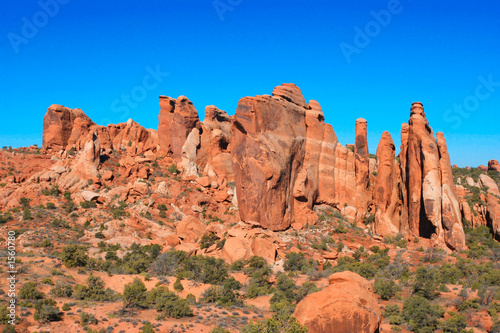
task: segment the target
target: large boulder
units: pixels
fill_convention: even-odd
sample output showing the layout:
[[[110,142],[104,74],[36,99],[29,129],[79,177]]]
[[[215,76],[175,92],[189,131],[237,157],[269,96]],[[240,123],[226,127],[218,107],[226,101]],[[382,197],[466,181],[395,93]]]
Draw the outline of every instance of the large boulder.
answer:
[[[298,304],[293,316],[297,319],[298,322],[307,327],[309,333],[328,333],[332,332],[341,333],[373,333],[378,332],[382,317],[380,308],[370,283],[365,279],[355,273],[346,271],[330,276],[329,281],[330,285],[321,291],[309,295]]]
[[[490,160],[488,163],[488,170],[492,171],[491,170],[500,172],[500,163],[496,160]]]
[[[189,243],[193,243],[200,239],[206,232],[206,226],[203,222],[192,216],[185,216],[181,221],[176,224],[176,235],[180,238],[185,242]]]

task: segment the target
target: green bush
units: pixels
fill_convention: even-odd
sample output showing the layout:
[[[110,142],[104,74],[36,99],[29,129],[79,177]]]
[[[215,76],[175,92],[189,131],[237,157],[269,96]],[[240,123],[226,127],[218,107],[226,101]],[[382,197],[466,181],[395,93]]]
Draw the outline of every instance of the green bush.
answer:
[[[47,202],[46,206],[46,210],[47,209],[51,210],[56,209],[56,205],[55,204],[51,202]]]
[[[80,203],[81,208],[86,209],[92,208],[96,208],[97,207],[97,203],[93,201],[84,201]]]
[[[148,320],[143,326],[140,332],[143,333],[155,333],[154,327],[153,326]]]
[[[148,306],[145,302],[146,294],[147,290],[143,282],[139,278],[135,278],[134,281],[126,285],[125,286],[123,294],[123,302],[125,308],[144,308]]]
[[[191,309],[187,300],[181,298],[174,293],[169,291],[166,287],[161,286],[151,290],[147,295],[146,301],[148,305],[153,306],[157,311],[162,313],[168,317],[173,318],[179,319],[185,317],[189,317],[193,316],[193,312]]]
[[[37,283],[33,282],[26,282],[21,288],[19,291],[18,295],[20,299],[36,300],[44,298],[44,294],[40,292],[36,289],[37,285]]]
[[[464,315],[458,314],[460,315],[455,315],[447,319],[443,322],[441,322],[440,327],[443,333],[462,333],[463,331],[467,326],[467,321]]]
[[[50,293],[56,296],[57,297],[64,297],[68,298],[72,296],[73,292],[73,287],[69,284],[65,284],[58,282],[55,286],[55,287],[51,289]]]
[[[299,253],[291,252],[286,255],[286,261],[285,259],[284,267],[285,271],[304,271],[307,267],[307,261],[305,257],[304,253],[300,252]]]
[[[110,289],[106,289],[103,280],[98,277],[91,274],[87,279],[87,286],[79,284],[75,286],[73,296],[78,300],[106,301],[114,301],[117,297],[116,293]]]
[[[229,333],[231,332],[219,326],[216,327],[209,332],[211,333]]]
[[[94,325],[98,323],[98,322],[97,318],[93,314],[85,312],[81,312],[80,315],[80,322],[83,326],[90,325]]]
[[[184,290],[184,288],[181,282],[181,279],[179,278],[177,278],[173,286],[176,291],[180,292]]]
[[[376,278],[374,284],[374,291],[378,294],[379,294],[382,300],[388,300],[392,298],[396,293],[398,290],[398,288],[396,284],[393,280],[381,278]]]
[[[74,267],[85,267],[89,259],[87,252],[87,248],[85,246],[73,245],[68,245],[63,248],[60,256],[61,260],[65,266],[69,268]]]
[[[35,310],[34,319],[42,323],[57,321],[61,320],[62,314],[58,307],[54,306],[58,303],[51,299],[46,299],[40,301],[35,304]]]
[[[167,169],[167,171],[171,173],[172,174],[178,174],[179,172],[178,168],[177,168],[176,164],[174,164],[170,165]]]
[[[299,324],[294,317],[293,317],[288,313],[277,313],[273,317],[261,322],[253,323],[246,326],[242,329],[242,333],[307,333],[307,328]]]
[[[431,305],[428,299],[418,295],[415,295],[405,300],[403,305],[402,316],[403,321],[408,325],[409,329],[415,332],[430,332],[436,330],[438,326],[438,318],[441,318],[444,314],[444,309],[437,305]]]

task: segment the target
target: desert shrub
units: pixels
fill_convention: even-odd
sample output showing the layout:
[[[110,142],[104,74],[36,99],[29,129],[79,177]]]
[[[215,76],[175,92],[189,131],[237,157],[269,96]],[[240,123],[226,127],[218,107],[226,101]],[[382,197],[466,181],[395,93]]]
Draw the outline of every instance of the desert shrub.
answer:
[[[401,310],[399,306],[395,304],[390,304],[386,306],[385,305],[384,313],[384,317],[389,319],[389,323],[392,325],[400,325],[401,323]]]
[[[178,268],[181,262],[183,262],[187,257],[187,253],[183,251],[169,251],[159,255],[152,263],[149,268],[149,270],[153,275],[158,276],[173,276]]]
[[[378,294],[379,294],[382,300],[388,300],[392,298],[396,293],[398,290],[396,283],[392,280],[381,278],[376,278],[374,284],[374,291]]]
[[[13,218],[11,214],[10,213],[6,213],[2,215],[0,212],[0,224],[3,224],[13,220]]]
[[[73,293],[73,288],[70,284],[66,284],[60,283],[58,282],[55,286],[55,287],[51,289],[50,293],[58,297],[71,297]]]
[[[118,206],[113,207],[112,210],[113,219],[116,219],[121,220],[122,218],[127,216],[128,214],[125,210],[125,209],[127,206],[128,205],[124,202],[120,202]]]
[[[458,306],[458,310],[461,312],[468,311],[466,310],[473,309],[478,309],[480,305],[479,304],[479,300],[478,298],[474,298],[474,299],[465,300]]]
[[[219,238],[213,233],[208,233],[210,234],[203,235],[200,241],[200,249],[204,249],[208,248],[214,244],[218,243],[219,242]]]
[[[59,309],[59,308],[55,306],[57,304],[54,300],[50,299],[46,299],[40,301],[35,304],[35,310],[34,319],[42,323],[57,321],[61,320],[62,314]]]
[[[229,333],[231,332],[219,326],[218,326],[214,328],[209,332],[212,333]]]
[[[140,332],[141,333],[155,333],[154,327],[153,326],[148,320],[143,326]]]
[[[93,201],[84,201],[80,203],[80,206],[84,209],[95,208],[97,207],[97,203]]]
[[[91,274],[87,279],[87,286],[79,284],[75,286],[73,296],[78,300],[106,301],[114,301],[117,297],[116,293],[110,289],[106,289],[103,280],[98,277]]]
[[[82,267],[86,266],[89,259],[87,252],[87,248],[85,246],[73,245],[68,245],[63,248],[60,256],[61,260],[65,266],[69,268],[74,267]]]
[[[22,207],[24,208],[28,208],[30,207],[29,202],[30,204],[31,199],[25,197],[21,197],[19,201]]]
[[[9,310],[6,305],[1,305],[0,308],[0,325],[4,325],[8,324],[8,323],[10,319],[8,316],[9,312]]]
[[[98,323],[98,321],[96,317],[93,314],[85,312],[81,312],[80,315],[80,322],[83,326],[90,325],[94,325]]]
[[[184,289],[183,284],[182,286],[181,279],[179,278],[177,278],[173,285],[174,289],[175,290],[179,292],[183,291]]]
[[[440,323],[440,327],[443,333],[462,333],[463,331],[467,326],[467,321],[464,315],[459,314],[451,317]]]
[[[432,300],[436,298],[440,294],[437,290],[439,286],[439,274],[437,269],[431,267],[421,266],[418,267],[416,272],[415,283],[413,287],[413,293],[421,296],[427,299]]]
[[[244,272],[250,277],[249,285],[247,289],[247,297],[254,298],[260,295],[266,295],[272,292],[272,283],[270,282],[270,278],[272,271],[267,263],[263,257],[253,256],[248,262],[248,266],[244,268]]]
[[[202,301],[209,303],[215,303],[222,306],[239,306],[243,304],[240,299],[239,294],[235,291],[241,289],[241,284],[236,280],[232,276],[231,278],[226,279],[222,285],[223,286],[212,286],[205,291],[202,295]]]
[[[37,285],[37,283],[33,282],[26,282],[20,289],[18,295],[20,299],[36,300],[44,298],[44,294],[40,292],[36,289]]]
[[[10,325],[6,325],[2,331],[2,333],[15,333],[17,332],[14,326],[13,326],[9,324]]]
[[[178,168],[177,168],[176,164],[171,164],[173,165],[170,165],[167,169],[168,172],[172,174],[178,174],[179,172]]]
[[[289,313],[281,312],[264,321],[249,324],[242,329],[242,333],[307,333],[307,328],[299,324],[294,317],[292,317]]]
[[[438,325],[438,319],[444,315],[444,309],[437,305],[431,305],[428,299],[418,295],[405,299],[402,312],[402,319],[407,324],[409,329],[415,332],[431,332],[437,329]]]
[[[229,276],[228,271],[228,267],[223,260],[212,257],[198,255],[189,257],[182,262],[176,273],[178,277],[186,278],[195,281],[208,284],[221,285]]]
[[[54,285],[54,284],[53,280],[49,277],[45,278],[42,281],[43,284]]]
[[[307,267],[307,261],[305,257],[304,253],[300,252],[299,253],[291,252],[286,255],[286,259],[284,265],[285,272],[286,271],[304,271]]]
[[[193,312],[189,306],[189,304],[187,300],[181,298],[174,293],[169,291],[166,287],[161,286],[151,290],[147,295],[147,299],[146,300],[148,304],[156,309],[157,311],[162,313],[168,317],[179,319],[185,317],[189,317],[193,316]]]
[[[132,282],[126,285],[125,286],[123,294],[123,299],[124,307],[127,308],[133,307],[138,308],[144,308],[148,306],[145,302],[146,294],[147,290],[143,282],[139,278],[135,278]]]
[[[51,202],[47,202],[46,206],[46,210],[47,209],[51,210],[56,209],[56,205],[55,204]]]
[[[31,220],[32,218],[31,211],[29,207],[25,207],[23,210],[23,220],[26,221]]]

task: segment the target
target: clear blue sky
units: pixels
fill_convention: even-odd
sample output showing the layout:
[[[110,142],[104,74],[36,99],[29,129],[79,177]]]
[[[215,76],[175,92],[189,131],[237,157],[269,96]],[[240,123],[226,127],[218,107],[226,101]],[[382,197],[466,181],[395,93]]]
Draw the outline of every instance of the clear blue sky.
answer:
[[[271,93],[274,86],[287,82],[297,83],[307,100],[314,99],[321,103],[328,123],[332,124],[342,144],[354,142],[354,122],[359,116],[368,119],[370,152],[374,153],[383,130],[390,131],[396,144],[400,145],[400,125],[408,120],[411,102],[422,101],[434,132],[443,131],[447,139],[452,161],[460,166],[486,164],[489,159],[500,159],[500,3],[496,1],[457,1],[405,0],[377,1],[329,0],[321,1],[193,0],[131,1],[59,0],[57,8],[52,3],[57,0],[25,1],[6,0],[0,15],[0,62],[2,77],[0,84],[0,145],[22,146],[41,142],[43,117],[50,104],[61,104],[73,108],[80,108],[99,124],[118,123],[131,118],[149,128],[158,128],[158,95],[178,96],[185,95],[191,99],[203,119],[204,107],[213,104],[233,115],[240,97]],[[133,94],[126,105],[121,96]],[[155,79],[150,73],[159,70]],[[454,109],[455,104],[463,110]]]

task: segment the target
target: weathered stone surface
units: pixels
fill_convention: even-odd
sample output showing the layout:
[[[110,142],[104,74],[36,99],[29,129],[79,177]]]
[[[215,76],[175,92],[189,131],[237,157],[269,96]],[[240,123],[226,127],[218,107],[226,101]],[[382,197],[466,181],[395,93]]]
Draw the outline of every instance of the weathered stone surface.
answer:
[[[164,96],[160,96],[160,108],[158,134],[160,147],[160,151],[164,153],[171,153],[173,157],[179,159],[182,155],[182,148],[193,128],[200,128],[201,126],[197,112],[192,102],[186,96],[180,96],[175,100],[169,97]]]
[[[399,197],[398,180],[398,166],[395,159],[395,146],[390,134],[386,131],[382,135],[377,151],[378,169],[378,173],[376,179],[374,193],[374,201],[376,209],[375,218],[375,230],[377,234],[384,235],[395,235],[399,233],[401,229],[401,201]]]
[[[444,134],[438,131],[437,136],[437,140],[440,157],[440,165],[442,189],[442,223],[444,231],[444,238],[448,247],[454,250],[461,250],[466,249],[465,242],[465,236],[463,228],[457,192],[456,191],[450,159]]]
[[[245,260],[250,259],[253,255],[251,244],[250,240],[242,237],[231,237],[227,238],[221,253],[221,258],[231,263],[238,260]]]
[[[409,222],[410,232],[416,235],[427,237],[435,234],[437,238],[443,240],[444,236],[441,220],[441,183],[439,169],[439,155],[436,140],[426,118],[422,104],[419,101],[412,104],[409,128],[407,166],[409,209]]]
[[[356,201],[355,205],[359,213],[358,219],[361,220],[364,216],[371,201],[372,195],[370,187],[369,158],[369,154],[367,136],[367,121],[362,118],[356,119],[355,134],[355,143],[354,147],[355,159],[356,187]]]
[[[492,170],[500,172],[500,163],[496,160],[490,160],[488,163],[488,170]]]
[[[369,282],[365,279],[355,273],[347,272],[336,273],[329,278],[330,286],[317,293],[310,294],[298,304],[293,316],[303,325],[307,327],[309,333],[325,333],[329,332],[348,333],[354,332],[365,333],[374,333],[379,331],[380,325],[382,318],[381,311],[375,295]]]
[[[44,150],[51,149],[56,151],[59,150],[63,150],[67,147],[71,137],[75,137],[76,135],[72,135],[75,122],[77,120],[79,136],[85,136],[89,133],[81,133],[81,129],[85,127],[89,128],[95,125],[83,112],[81,109],[71,109],[60,105],[54,104],[49,107],[45,115],[43,125],[43,143],[42,147]]]
[[[498,197],[491,194],[486,195],[487,208],[487,212],[486,219],[487,217],[487,222],[491,229],[496,240],[500,242],[500,200]]]
[[[189,243],[193,243],[200,239],[206,232],[206,226],[203,222],[192,216],[185,216],[181,221],[177,223],[176,228],[176,235],[180,238],[185,242]]]
[[[293,205],[294,201],[292,184],[294,184],[304,160],[306,131],[305,120],[305,109],[282,98],[263,96],[247,97],[240,100],[237,108],[232,129],[232,144],[231,148],[240,215],[243,221],[257,221],[265,228],[273,230],[283,230],[289,227],[293,221]]]
[[[496,183],[492,178],[485,174],[481,174],[479,179],[478,186],[485,189],[487,188],[487,192],[497,196],[500,197],[500,192],[498,187]]]

